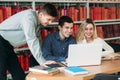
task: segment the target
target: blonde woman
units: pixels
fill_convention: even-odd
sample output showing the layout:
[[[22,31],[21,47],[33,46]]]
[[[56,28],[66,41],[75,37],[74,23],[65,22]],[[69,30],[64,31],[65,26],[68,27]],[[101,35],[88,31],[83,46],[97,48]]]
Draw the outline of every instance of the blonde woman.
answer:
[[[97,36],[96,27],[93,21],[89,18],[85,20],[84,20],[81,24],[76,35],[76,42],[79,44],[95,44],[99,43],[103,45],[103,48],[102,57],[108,57],[109,54],[109,58],[112,58],[114,53],[114,51],[112,47],[107,44],[104,40],[98,37]],[[111,52],[112,54],[113,55],[110,54]]]

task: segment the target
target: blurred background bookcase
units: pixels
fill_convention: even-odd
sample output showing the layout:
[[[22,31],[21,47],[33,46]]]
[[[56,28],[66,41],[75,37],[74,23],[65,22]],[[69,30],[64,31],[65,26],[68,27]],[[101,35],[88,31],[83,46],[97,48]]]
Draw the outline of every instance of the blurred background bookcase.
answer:
[[[1,22],[12,15],[18,12],[28,9],[39,10],[43,4],[44,5],[46,3],[52,3],[57,7],[59,15],[58,16],[54,23],[53,23],[49,26],[46,28],[42,28],[42,32],[41,30],[42,36],[43,41],[45,37],[48,33],[52,32],[50,30],[51,27],[53,32],[54,31],[56,30],[52,28],[58,27],[57,26],[57,22],[60,16],[64,15],[68,15],[69,16],[73,19],[75,24],[74,26],[74,30],[73,34],[74,36],[82,20],[84,20],[86,18],[92,18],[96,24],[98,33],[98,36],[109,42],[112,41],[112,43],[118,41],[117,43],[119,43],[120,35],[120,4],[120,0],[48,0],[14,0],[0,0],[0,13],[3,10],[4,15],[2,14],[1,13],[2,17],[0,17],[0,22]],[[20,50],[25,50],[28,48],[23,48],[25,49],[18,49]],[[19,50],[17,49],[16,49],[17,52]],[[47,28],[47,32],[46,30]]]
[[[9,17],[16,13],[27,9],[40,10],[41,6],[45,4],[46,3],[51,3],[55,5],[58,10],[58,16],[55,20],[50,26],[43,28],[41,28],[40,33],[42,36],[42,40],[44,40],[44,39],[48,34],[57,30],[57,26],[59,17],[63,15],[67,15],[71,17],[74,21],[75,25],[74,24],[74,29],[73,36],[75,35],[78,29],[80,24],[81,24],[81,21],[87,18],[89,18],[93,19],[97,27],[98,36],[102,38],[107,42],[114,48],[115,52],[116,52],[120,51],[120,0],[0,0],[0,23]],[[25,53],[31,53],[29,52],[28,52],[28,48],[27,44],[20,47],[15,47],[15,52],[19,54],[24,53],[26,51]],[[27,57],[28,59],[30,55],[26,54],[28,55]],[[25,71],[29,69],[25,68]],[[24,69],[24,65],[21,63],[23,66]],[[25,57],[26,55],[22,56]],[[20,59],[22,59],[21,57]],[[27,66],[29,66],[28,64]]]

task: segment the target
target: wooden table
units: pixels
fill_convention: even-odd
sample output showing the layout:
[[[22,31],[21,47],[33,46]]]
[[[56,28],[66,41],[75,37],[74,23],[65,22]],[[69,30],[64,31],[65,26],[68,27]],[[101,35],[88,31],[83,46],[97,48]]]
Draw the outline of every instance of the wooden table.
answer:
[[[88,74],[84,75],[73,76],[64,72],[65,71],[60,71],[62,72],[53,76],[44,75],[37,73],[31,72],[27,75],[26,80],[89,80],[93,78],[95,74],[102,73],[106,73],[110,74],[113,73],[120,72],[120,60],[110,60],[106,61],[102,61],[102,64],[98,66],[92,66],[82,67],[88,70],[90,72]]]

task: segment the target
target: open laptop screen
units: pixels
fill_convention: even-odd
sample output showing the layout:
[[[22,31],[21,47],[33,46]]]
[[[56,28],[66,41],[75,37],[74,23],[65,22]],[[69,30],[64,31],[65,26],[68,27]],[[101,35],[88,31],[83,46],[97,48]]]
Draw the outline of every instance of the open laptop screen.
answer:
[[[100,65],[101,63],[101,58],[102,48],[102,44],[71,44],[70,46],[69,44],[68,56],[67,65],[70,66],[81,66],[96,65]]]

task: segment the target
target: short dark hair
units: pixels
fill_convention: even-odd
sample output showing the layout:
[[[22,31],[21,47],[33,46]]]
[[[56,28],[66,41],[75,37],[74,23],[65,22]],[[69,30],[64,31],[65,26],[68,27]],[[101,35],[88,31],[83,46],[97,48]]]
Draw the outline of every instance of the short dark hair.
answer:
[[[61,16],[59,20],[59,23],[57,23],[61,26],[63,26],[65,22],[72,23],[73,23],[72,17],[71,19],[69,16]]]
[[[55,6],[49,3],[46,3],[40,10],[39,12],[44,12],[49,15],[53,17],[56,17],[57,15],[57,10]]]

